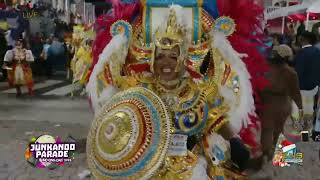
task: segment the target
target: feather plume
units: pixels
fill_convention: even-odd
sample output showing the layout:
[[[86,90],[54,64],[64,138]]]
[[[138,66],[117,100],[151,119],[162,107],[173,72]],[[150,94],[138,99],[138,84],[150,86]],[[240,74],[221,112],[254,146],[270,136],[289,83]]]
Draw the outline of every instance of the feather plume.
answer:
[[[109,89],[105,89],[102,93],[100,97],[98,97],[97,90],[97,76],[99,73],[104,71],[104,66],[105,68],[106,63],[113,63],[109,61],[112,54],[117,52],[118,53],[122,55],[122,58],[121,58],[119,63],[123,63],[127,53],[127,49],[126,52],[118,52],[121,46],[127,44],[127,38],[123,35],[116,35],[104,49],[102,53],[100,54],[98,63],[96,65],[93,70],[86,88],[89,95],[91,99],[92,106],[95,112],[96,112],[100,109],[99,103],[101,103],[101,100],[105,100],[109,97],[110,97],[115,93],[117,92],[116,88],[112,85],[110,85]]]
[[[225,35],[220,32],[213,31],[211,36],[215,38],[211,47],[217,47],[224,57],[231,65],[232,69],[236,72],[239,77],[240,85],[240,100],[239,105],[235,104],[237,103],[234,96],[232,91],[226,89],[226,87],[221,87],[220,92],[228,102],[231,107],[229,114],[230,121],[236,133],[238,133],[243,126],[246,127],[249,123],[249,114],[254,115],[255,113],[255,107],[253,98],[252,87],[250,80],[250,75],[246,67],[246,66],[240,58],[239,53],[235,51],[232,47],[230,43],[225,36]]]
[[[128,22],[131,22],[137,12],[139,12],[140,8],[140,3],[135,1],[131,3],[122,3],[121,1],[117,0],[111,0],[112,6],[113,4],[113,9],[111,10],[106,14],[99,16],[95,22],[96,38],[93,44],[92,53],[93,57],[93,61],[92,65],[90,69],[92,73],[92,71],[97,62],[98,62],[100,53],[102,53],[103,50],[110,41],[111,41],[112,37],[110,33],[110,29],[113,23],[119,20],[124,20]]]
[[[239,1],[229,0],[217,0],[217,3],[220,15],[228,16],[235,20],[236,26],[236,31],[233,35],[228,38],[234,49],[238,52],[243,53],[248,55],[248,57],[243,57],[243,62],[245,63],[248,70],[251,76],[250,80],[252,85],[255,106],[257,111],[262,111],[263,106],[260,100],[259,91],[263,90],[269,83],[266,78],[262,75],[269,70],[265,57],[257,50],[260,48],[265,48],[265,45],[262,43],[264,38],[263,33],[262,27],[263,9],[253,2],[255,0],[243,0]],[[260,153],[260,129],[261,121],[259,117],[250,115],[250,123],[247,128],[242,128],[239,134],[246,145],[250,146],[251,152],[251,157],[257,157]],[[239,11],[239,9],[250,9],[250,11]]]

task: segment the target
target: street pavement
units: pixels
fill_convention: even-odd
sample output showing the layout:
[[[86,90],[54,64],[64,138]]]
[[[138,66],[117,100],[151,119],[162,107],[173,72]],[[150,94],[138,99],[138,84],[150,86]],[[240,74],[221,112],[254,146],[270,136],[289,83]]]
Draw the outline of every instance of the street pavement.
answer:
[[[52,98],[70,96],[73,91],[75,95],[79,95],[81,93],[81,89],[78,87],[72,84],[70,80],[65,79],[65,77],[57,76],[55,78],[49,79],[42,77],[34,77],[34,88],[33,86],[35,97],[40,98]],[[0,82],[0,95],[6,95],[10,97],[14,97],[16,94],[16,89],[8,86],[8,84],[5,80],[4,82]],[[24,96],[27,96],[28,92],[26,87],[22,87],[22,92]]]
[[[30,166],[24,158],[24,153],[31,138],[46,134],[54,136],[58,136],[64,139],[70,136],[79,141],[85,139],[93,117],[87,99],[79,98],[72,99],[64,96],[55,98],[50,98],[46,99],[46,96],[41,98],[33,97],[34,98],[24,97],[19,99],[2,94],[0,94],[0,180],[46,180],[52,179],[71,180],[80,179],[79,175],[86,169],[86,164],[85,149],[81,146],[73,162],[54,170],[36,169]]]
[[[32,137],[47,134],[60,137],[65,140],[69,135],[80,141],[85,139],[93,117],[88,101],[83,98],[76,98],[72,99],[66,96],[66,92],[53,96],[45,95],[47,91],[31,98],[27,96],[18,99],[6,93],[0,93],[0,180],[72,180],[81,179],[81,176],[87,168],[83,144],[75,158],[75,160],[58,169],[50,170],[33,168],[24,160],[24,152],[29,142]],[[320,167],[319,152],[320,144],[313,142],[298,142],[297,145],[300,151],[304,153],[304,162],[303,166],[296,166],[284,168],[277,167],[273,167],[270,163],[264,166],[262,170],[257,173],[250,173],[250,179],[263,180],[261,179],[280,180],[284,180],[288,179],[293,180],[320,180]],[[90,179],[90,176],[82,179]]]
[[[80,174],[86,169],[86,158],[84,153],[77,154],[72,162],[53,170],[43,169],[37,169],[28,164],[24,157],[24,152],[32,136],[39,136],[44,134],[48,134],[54,136],[58,136],[65,140],[70,135],[77,139],[84,139],[87,134],[88,127],[77,123],[62,123],[38,122],[30,121],[26,122],[9,120],[10,121],[0,121],[0,130],[1,134],[0,141],[1,146],[0,151],[1,160],[0,161],[0,179],[3,180],[64,180],[76,180],[81,178],[77,175]],[[82,178],[86,180],[90,178]]]

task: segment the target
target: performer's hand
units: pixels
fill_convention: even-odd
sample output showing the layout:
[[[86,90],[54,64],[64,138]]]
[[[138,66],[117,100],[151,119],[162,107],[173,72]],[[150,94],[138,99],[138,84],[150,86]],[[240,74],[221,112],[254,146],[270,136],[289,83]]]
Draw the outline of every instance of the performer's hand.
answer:
[[[7,63],[4,63],[1,68],[3,69],[7,69],[8,65]]]
[[[231,148],[231,159],[238,167],[240,171],[246,170],[244,169],[246,168],[249,158],[250,160],[250,153],[246,146],[245,146],[241,140],[242,139],[237,138],[233,138],[229,140]]]

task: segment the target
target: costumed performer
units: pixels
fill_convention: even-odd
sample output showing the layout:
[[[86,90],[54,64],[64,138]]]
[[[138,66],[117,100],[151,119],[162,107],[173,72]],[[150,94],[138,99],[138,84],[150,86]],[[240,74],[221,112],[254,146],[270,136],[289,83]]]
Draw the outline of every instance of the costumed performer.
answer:
[[[84,34],[84,38],[80,46],[78,48],[77,46],[77,51],[76,51],[72,62],[73,76],[73,84],[76,84],[80,86],[80,87],[83,91],[85,94],[85,87],[88,82],[89,78],[89,71],[92,64],[92,44],[95,37],[95,33],[91,30],[87,30]]]
[[[173,179],[182,178],[193,179],[216,178],[220,177],[229,178],[245,178],[236,170],[243,170],[249,154],[237,135],[244,124],[248,124],[249,114],[254,114],[254,104],[249,73],[241,59],[248,55],[237,53],[232,47],[226,37],[234,32],[235,28],[234,22],[231,18],[225,17],[218,18],[214,21],[211,13],[206,13],[205,6],[217,7],[213,4],[200,4],[190,1],[188,5],[196,7],[189,12],[180,6],[173,6],[165,11],[157,11],[155,7],[161,5],[168,8],[168,4],[148,1],[143,7],[145,13],[130,24],[130,18],[118,13],[120,9],[124,12],[135,9],[131,3],[126,11],[118,1],[112,14],[106,16],[119,18],[113,25],[109,25],[112,38],[99,56],[99,60],[93,70],[87,87],[96,116],[89,133],[87,147],[89,166],[95,176],[99,179],[146,179],[150,178],[159,179]],[[196,10],[201,10],[200,24],[183,22],[183,18],[192,15]],[[149,18],[159,14],[157,24],[150,24],[156,22],[148,18],[149,8],[155,8]],[[192,17],[187,19],[195,22]]]
[[[16,41],[15,48],[12,49],[7,51],[4,58],[4,66],[8,71],[8,78],[9,86],[14,87],[15,87],[17,92],[17,96],[21,96],[21,86],[27,86],[29,94],[29,95],[33,95],[33,86],[32,71],[29,64],[35,60],[31,51],[24,48],[23,41],[24,40],[20,39]]]

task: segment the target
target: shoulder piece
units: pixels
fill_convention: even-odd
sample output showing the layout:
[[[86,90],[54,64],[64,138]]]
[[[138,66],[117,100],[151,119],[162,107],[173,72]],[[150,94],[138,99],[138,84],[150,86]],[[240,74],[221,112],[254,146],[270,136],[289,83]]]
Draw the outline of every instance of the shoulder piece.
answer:
[[[13,57],[13,50],[8,50],[5,55],[4,60],[5,62],[9,62],[12,61]]]

